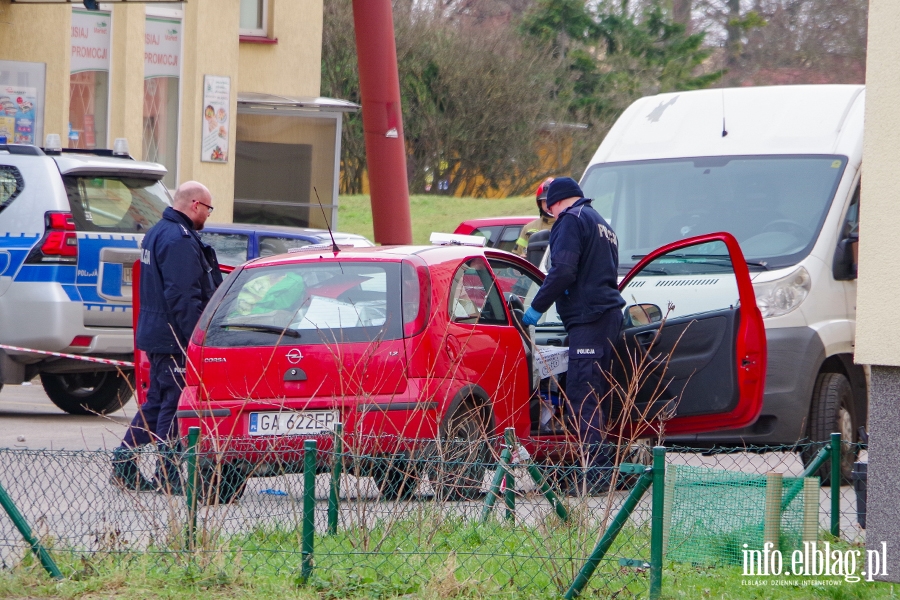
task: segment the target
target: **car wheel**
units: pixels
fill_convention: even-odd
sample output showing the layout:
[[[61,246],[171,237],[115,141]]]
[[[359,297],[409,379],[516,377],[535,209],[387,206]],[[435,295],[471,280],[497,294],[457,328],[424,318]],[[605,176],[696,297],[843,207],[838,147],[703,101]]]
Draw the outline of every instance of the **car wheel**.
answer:
[[[382,499],[387,500],[407,500],[413,497],[418,486],[418,470],[414,462],[404,455],[396,455],[382,457],[372,468],[372,476],[380,492]]]
[[[75,415],[106,414],[117,411],[131,399],[134,391],[134,376],[132,371],[126,375],[117,371],[101,371],[90,373],[41,373],[40,377],[45,391],[53,403],[65,412]]]
[[[246,488],[247,477],[244,473],[236,464],[229,462],[222,462],[203,465],[199,467],[199,488],[197,492],[198,502],[203,505],[230,504],[240,499]]]
[[[858,448],[854,445],[856,429],[853,392],[849,382],[842,373],[821,373],[817,378],[813,393],[809,429],[809,440],[813,442],[829,442],[831,433],[841,432],[843,442],[841,454],[841,472],[842,484],[850,481],[851,473],[858,454]],[[830,483],[831,463],[829,459],[815,475],[819,475],[822,486]],[[803,461],[806,466],[812,462],[821,446],[817,445],[801,452]]]
[[[481,495],[487,463],[491,456],[488,433],[492,430],[490,417],[485,409],[470,402],[464,402],[457,409],[441,426],[441,438],[430,462],[429,476],[437,498],[441,500],[454,501],[475,499]]]

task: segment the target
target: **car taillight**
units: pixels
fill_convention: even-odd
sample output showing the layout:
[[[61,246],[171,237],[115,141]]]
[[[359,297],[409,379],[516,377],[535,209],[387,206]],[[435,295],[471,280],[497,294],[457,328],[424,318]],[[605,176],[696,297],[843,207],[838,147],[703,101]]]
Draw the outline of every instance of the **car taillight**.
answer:
[[[430,309],[431,290],[430,277],[428,269],[424,262],[419,257],[412,257],[422,264],[414,264],[408,260],[402,261],[401,276],[402,287],[401,294],[402,309],[404,332],[404,337],[412,337],[422,332],[426,325]]]
[[[195,327],[190,342],[198,346],[203,346],[205,338],[205,330],[199,327]]]
[[[45,217],[45,234],[38,244],[33,248],[26,259],[26,263],[76,263],[78,250],[74,219],[71,213],[63,212],[46,212]]]

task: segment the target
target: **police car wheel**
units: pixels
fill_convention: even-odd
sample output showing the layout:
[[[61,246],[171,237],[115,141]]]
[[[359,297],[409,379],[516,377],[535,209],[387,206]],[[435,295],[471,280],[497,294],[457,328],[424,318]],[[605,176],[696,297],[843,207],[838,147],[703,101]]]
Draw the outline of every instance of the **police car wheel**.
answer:
[[[133,374],[123,375],[116,371],[103,371],[91,373],[41,373],[40,377],[45,391],[53,403],[65,412],[75,415],[107,414],[118,410],[129,401],[133,393]]]

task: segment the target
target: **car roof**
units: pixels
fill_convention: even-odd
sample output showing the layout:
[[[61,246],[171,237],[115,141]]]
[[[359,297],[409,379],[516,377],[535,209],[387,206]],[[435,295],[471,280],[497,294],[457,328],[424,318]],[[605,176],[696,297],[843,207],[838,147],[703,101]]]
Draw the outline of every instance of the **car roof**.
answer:
[[[536,214],[529,216],[512,216],[490,217],[471,219],[462,222],[459,226],[469,226],[473,228],[488,226],[517,225],[524,225],[538,218]]]
[[[407,257],[415,255],[429,265],[436,265],[444,262],[477,256],[492,257],[511,257],[519,261],[513,254],[495,249],[460,245],[430,246],[407,245],[403,246],[379,246],[364,248],[342,248],[339,253],[332,252],[330,248],[320,247],[313,249],[303,248],[291,253],[256,259],[245,265],[250,268],[324,260],[373,261],[385,261],[398,262]]]
[[[65,153],[51,157],[55,160],[61,174],[66,175],[88,174],[95,175],[103,174],[116,175],[131,175],[144,178],[161,179],[166,175],[167,171],[163,165],[151,162],[137,161],[123,157],[102,156],[93,154],[86,154]]]

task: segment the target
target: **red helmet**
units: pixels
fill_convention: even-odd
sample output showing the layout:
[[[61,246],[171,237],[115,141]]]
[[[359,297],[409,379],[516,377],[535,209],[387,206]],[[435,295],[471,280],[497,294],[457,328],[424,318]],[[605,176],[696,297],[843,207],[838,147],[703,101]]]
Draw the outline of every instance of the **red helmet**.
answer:
[[[549,177],[539,184],[536,191],[536,203],[539,210],[539,215],[547,217],[552,217],[552,215],[545,211],[542,205],[542,202],[547,200],[547,196],[550,185],[554,179],[553,177]]]

